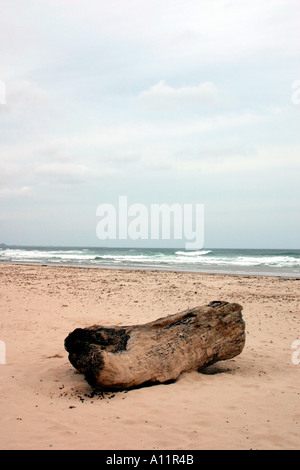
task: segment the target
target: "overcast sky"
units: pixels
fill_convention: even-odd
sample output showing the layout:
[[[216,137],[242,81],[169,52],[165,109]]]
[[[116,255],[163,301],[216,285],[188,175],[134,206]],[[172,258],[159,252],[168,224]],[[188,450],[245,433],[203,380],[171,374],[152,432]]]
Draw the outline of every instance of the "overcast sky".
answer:
[[[129,203],[178,203],[205,204],[205,247],[300,248],[300,55],[299,0],[96,0],[0,0],[0,117],[0,243],[17,244],[101,246],[96,234],[96,208],[103,203],[117,204],[120,195],[126,195]]]

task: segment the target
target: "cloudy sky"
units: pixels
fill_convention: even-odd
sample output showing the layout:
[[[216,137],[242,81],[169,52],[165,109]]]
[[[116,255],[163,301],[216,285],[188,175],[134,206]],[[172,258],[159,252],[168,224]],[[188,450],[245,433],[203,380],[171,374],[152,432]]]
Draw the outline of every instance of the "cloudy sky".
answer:
[[[300,55],[299,0],[112,0],[0,0],[0,243],[18,244],[99,246],[103,243],[96,237],[97,207],[105,203],[117,204],[120,195],[127,195],[129,204],[174,203],[205,204],[205,247],[299,248],[300,218]]]

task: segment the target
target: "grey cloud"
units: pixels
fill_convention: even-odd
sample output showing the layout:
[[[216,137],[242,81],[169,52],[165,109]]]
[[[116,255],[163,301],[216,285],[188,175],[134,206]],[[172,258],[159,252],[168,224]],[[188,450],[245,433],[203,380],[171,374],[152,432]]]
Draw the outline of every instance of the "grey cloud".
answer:
[[[119,190],[137,200],[142,197],[177,198],[179,189],[185,197],[203,198],[208,205],[218,203],[212,182],[218,181],[218,190],[224,204],[238,197],[241,208],[246,199],[242,185],[234,193],[237,173],[240,181],[248,181],[250,177],[264,183],[256,185],[255,199],[264,201],[266,193],[273,201],[278,201],[283,193],[295,200],[299,195],[299,185],[293,175],[299,174],[299,108],[292,101],[292,84],[300,78],[298,3],[292,0],[254,0],[250,2],[231,2],[204,0],[175,1],[171,0],[116,0],[112,2],[92,0],[84,4],[79,0],[55,0],[39,2],[18,0],[2,0],[0,38],[2,46],[0,80],[7,85],[6,105],[0,105],[0,196],[4,202],[0,216],[9,208],[10,220],[19,220],[20,200],[27,202],[26,211],[38,220],[40,214],[44,213],[43,200],[47,202],[49,211],[61,218],[66,202],[77,213],[78,200],[84,199],[84,210],[93,214],[99,199],[107,196],[117,198]],[[56,233],[55,222],[45,218],[45,232]],[[31,230],[24,214],[20,233]],[[81,232],[80,220],[74,217],[72,230]],[[6,233],[14,237],[15,224],[7,225]],[[232,212],[228,214],[228,224],[236,220],[236,214]],[[297,219],[298,213],[293,208],[290,220]],[[272,186],[273,175],[281,184]]]
[[[32,188],[28,186],[24,186],[20,187],[8,188],[6,187],[0,188],[0,199],[17,199],[29,195],[31,192]]]
[[[139,98],[143,101],[154,106],[159,106],[159,108],[167,106],[178,106],[193,105],[197,106],[202,105],[212,105],[216,103],[218,99],[218,89],[212,82],[204,82],[195,86],[186,86],[186,85],[176,88],[168,85],[163,79],[156,84],[152,86],[147,90],[140,92]]]
[[[40,177],[49,182],[78,183],[83,182],[87,182],[92,179],[97,179],[106,177],[113,174],[115,172],[113,170],[106,168],[101,169],[99,168],[96,169],[85,165],[79,164],[67,164],[59,162],[50,163],[41,165],[36,168],[34,174],[39,177]]]

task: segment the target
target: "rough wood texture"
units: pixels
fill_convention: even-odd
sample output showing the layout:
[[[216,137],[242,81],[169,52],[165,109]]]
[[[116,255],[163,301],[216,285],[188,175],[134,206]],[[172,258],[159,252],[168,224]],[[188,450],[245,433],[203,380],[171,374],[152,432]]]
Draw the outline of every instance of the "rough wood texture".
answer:
[[[245,326],[242,316],[242,307],[238,304],[232,304],[225,302],[215,301],[206,306],[198,307],[145,324],[120,327],[104,327],[96,325],[89,328],[74,330],[65,340],[65,347],[69,354],[69,359],[72,365],[80,372],[84,374],[87,381],[92,387],[102,389],[125,389],[152,383],[161,383],[177,379],[182,372],[198,370],[216,362],[232,358],[241,353],[245,344]]]

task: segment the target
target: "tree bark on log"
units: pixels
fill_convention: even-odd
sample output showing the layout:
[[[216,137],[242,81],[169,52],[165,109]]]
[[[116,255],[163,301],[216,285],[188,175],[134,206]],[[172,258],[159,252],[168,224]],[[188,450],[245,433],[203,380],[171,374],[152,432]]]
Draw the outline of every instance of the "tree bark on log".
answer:
[[[94,388],[104,390],[119,390],[133,388],[141,385],[162,383],[176,380],[182,372],[195,371],[219,361],[230,359],[240,354],[245,346],[245,324],[242,317],[242,306],[221,301],[215,301],[205,306],[194,308],[141,325],[106,327],[95,325],[88,328],[76,328],[65,340],[65,348],[68,352],[70,362],[79,372],[83,373],[88,383]]]

